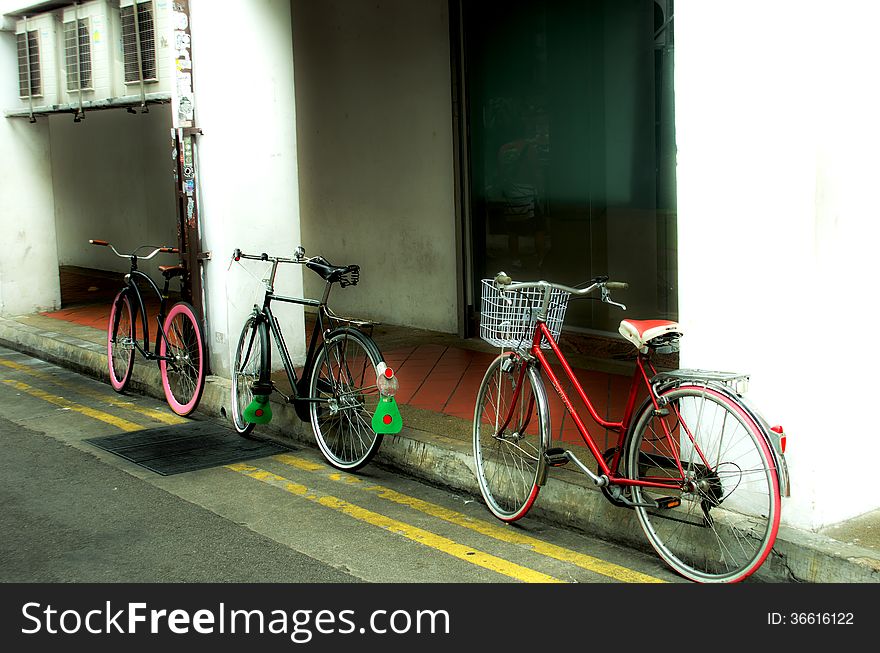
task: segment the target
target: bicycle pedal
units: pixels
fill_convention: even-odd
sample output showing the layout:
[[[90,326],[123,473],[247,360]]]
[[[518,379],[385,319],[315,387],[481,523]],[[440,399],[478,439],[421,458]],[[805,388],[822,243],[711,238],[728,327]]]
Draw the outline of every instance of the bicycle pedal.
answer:
[[[546,463],[551,466],[562,466],[568,463],[570,459],[569,459],[566,451],[561,448],[552,448],[545,451],[544,456]]]
[[[681,499],[676,497],[664,497],[656,499],[657,507],[663,509],[669,509],[677,507],[681,504]]]

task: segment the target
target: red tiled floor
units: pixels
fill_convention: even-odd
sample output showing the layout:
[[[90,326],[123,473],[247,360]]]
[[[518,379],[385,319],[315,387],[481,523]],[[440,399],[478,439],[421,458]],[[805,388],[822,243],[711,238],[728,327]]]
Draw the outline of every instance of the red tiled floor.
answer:
[[[404,346],[382,352],[387,364],[394,369],[400,384],[396,398],[400,404],[443,413],[468,420],[473,419],[476,396],[487,367],[497,354],[441,344],[420,344],[416,346]],[[84,271],[76,270],[62,275],[62,309],[43,315],[104,330],[109,316],[110,302],[122,283],[117,279],[92,281]],[[575,374],[599,415],[605,419],[621,420],[626,404],[630,381],[630,377],[575,368]],[[583,442],[571,417],[567,415],[557,394],[545,379],[550,407],[553,440],[583,446]],[[552,368],[601,451],[614,445],[617,437],[593,421],[558,364],[553,364]],[[155,331],[155,320],[158,304],[151,302],[148,306],[151,336]],[[307,323],[307,335],[312,331]],[[138,334],[142,331],[138,320]]]
[[[110,311],[111,298],[104,303],[82,304],[62,309],[58,311],[41,313],[43,316],[67,321],[105,331],[107,327]],[[150,342],[155,336],[156,328],[156,318],[159,308],[159,300],[145,301],[148,320],[147,324]],[[136,337],[141,340],[143,331],[140,317],[136,317]],[[62,293],[62,301],[64,304],[64,297]]]

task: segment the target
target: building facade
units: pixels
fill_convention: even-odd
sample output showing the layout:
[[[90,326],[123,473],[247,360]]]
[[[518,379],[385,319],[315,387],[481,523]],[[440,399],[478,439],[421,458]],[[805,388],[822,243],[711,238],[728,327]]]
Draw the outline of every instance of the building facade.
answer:
[[[58,264],[118,270],[117,260],[86,244],[91,237],[111,240],[122,248],[178,241],[171,130],[180,123],[181,97],[194,106],[198,250],[204,315],[214,373],[228,376],[231,347],[259,285],[259,271],[231,263],[232,249],[285,255],[299,245],[338,264],[361,264],[361,284],[333,295],[338,311],[401,325],[472,336],[479,304],[478,279],[499,270],[575,284],[604,273],[629,282],[627,317],[679,319],[683,327],[681,366],[751,373],[750,395],[770,422],[785,425],[794,495],[784,503],[783,523],[810,530],[877,508],[867,475],[831,478],[833,451],[851,447],[868,461],[880,450],[875,426],[852,413],[871,404],[869,371],[853,353],[871,345],[870,323],[878,274],[872,250],[880,231],[872,194],[880,132],[873,119],[880,95],[873,70],[870,27],[880,15],[877,3],[855,0],[834,3],[744,0],[734,6],[715,0],[542,0],[499,2],[464,0],[189,0],[187,24],[191,41],[191,94],[175,86],[161,94],[120,77],[129,102],[101,109],[70,92],[70,50],[62,52],[66,2],[0,1],[0,98],[7,117],[0,122],[0,225],[7,247],[0,261],[0,312],[13,316],[59,305]],[[57,78],[59,111],[36,112],[22,98],[19,34],[22,17],[59,14],[58,43],[67,68]],[[571,329],[614,337],[620,312],[583,302],[568,316]],[[126,4],[155,14],[157,63],[174,57],[175,31],[159,29],[158,17],[185,3],[154,0]],[[321,280],[297,267],[279,274],[279,291],[317,294]],[[125,59],[125,40],[92,24],[85,32],[92,45],[110,38]],[[297,334],[304,315],[292,306],[281,316]],[[103,4],[123,13],[126,1]],[[304,341],[289,344],[302,355]]]

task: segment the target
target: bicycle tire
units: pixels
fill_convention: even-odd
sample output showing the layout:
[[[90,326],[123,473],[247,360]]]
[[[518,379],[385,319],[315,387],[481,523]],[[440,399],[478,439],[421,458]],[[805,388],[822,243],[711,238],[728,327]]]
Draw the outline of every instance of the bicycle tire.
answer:
[[[779,483],[769,444],[760,428],[732,396],[710,386],[686,383],[660,392],[663,411],[656,411],[652,403],[647,402],[636,419],[626,449],[626,474],[633,480],[645,481],[683,478],[675,465],[679,462],[686,478],[680,492],[632,485],[631,494],[639,522],[655,551],[677,573],[695,582],[714,583],[742,581],[758,569],[770,553],[778,531],[781,506]],[[661,508],[639,505],[661,499]]]
[[[134,340],[135,336],[135,314],[127,292],[124,288],[115,297],[112,304],[108,324],[107,356],[110,384],[116,392],[123,392],[129,384],[132,376],[135,354]]]
[[[372,460],[384,437],[372,430],[371,420],[380,398],[377,383],[377,367],[383,360],[382,354],[372,339],[354,328],[342,327],[329,332],[319,349],[311,369],[308,383],[309,399],[322,399],[309,402],[310,420],[320,451],[330,465],[343,471],[356,471]]]
[[[231,409],[233,426],[240,435],[251,438],[255,424],[244,419],[243,413],[253,400],[253,383],[260,381],[268,381],[270,366],[270,354],[267,325],[265,321],[252,315],[244,324],[238,341],[235,358],[233,362],[231,397]]]
[[[174,412],[182,416],[189,416],[197,407],[204,389],[206,374],[206,364],[205,341],[201,326],[191,305],[185,302],[177,302],[172,307],[165,319],[163,326],[164,335],[160,337],[160,357],[159,365],[166,401]]]
[[[523,517],[534,503],[540,490],[545,471],[544,452],[549,445],[549,413],[546,392],[537,370],[517,354],[506,353],[497,357],[487,369],[477,395],[473,425],[473,445],[476,473],[481,493],[490,511],[499,519],[506,522],[513,522]],[[511,409],[512,403],[513,409],[511,421],[498,438],[495,434]],[[527,365],[521,391],[516,396],[516,387],[523,365]]]

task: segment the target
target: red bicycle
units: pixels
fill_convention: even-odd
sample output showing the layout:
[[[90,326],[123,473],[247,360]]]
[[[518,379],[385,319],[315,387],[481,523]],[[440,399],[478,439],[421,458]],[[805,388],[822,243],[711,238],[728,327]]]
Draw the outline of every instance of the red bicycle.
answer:
[[[785,437],[781,427],[772,427],[742,396],[748,377],[744,375],[684,369],[657,373],[651,355],[677,351],[682,333],[677,322],[662,320],[622,320],[619,332],[639,350],[622,420],[609,422],[598,414],[557,343],[569,299],[599,292],[601,301],[626,309],[611,299],[610,290],[623,290],[629,285],[598,276],[585,288],[575,288],[543,281],[515,283],[503,272],[482,282],[481,338],[503,350],[488,368],[477,395],[473,432],[474,457],[481,492],[492,514],[508,523],[523,517],[533,505],[550,467],[572,463],[592,481],[612,504],[634,510],[648,540],[661,558],[682,576],[697,582],[738,582],[759,569],[773,548],[779,525],[782,496],[790,496],[788,474],[784,456]],[[599,467],[595,473],[570,450],[551,446],[550,410],[543,379],[549,380]],[[618,435],[615,447],[601,453],[545,355],[546,348],[553,352],[574,389],[596,423]],[[640,388],[647,391],[647,399],[636,409]]]

